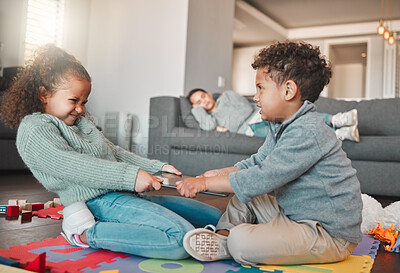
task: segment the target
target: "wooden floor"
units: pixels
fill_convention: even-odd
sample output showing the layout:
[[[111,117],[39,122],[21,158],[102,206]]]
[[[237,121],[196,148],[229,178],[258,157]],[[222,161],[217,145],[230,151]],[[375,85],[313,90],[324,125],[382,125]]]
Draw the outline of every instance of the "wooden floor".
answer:
[[[33,217],[31,222],[21,223],[20,219],[16,219],[12,220],[5,217],[0,217],[0,247],[5,249],[11,246],[20,244],[23,245],[29,242],[36,241],[40,241],[46,238],[57,237],[61,231],[61,221],[44,218]],[[26,172],[20,173],[0,172],[0,204],[7,204],[9,199],[25,199],[29,202],[45,202],[53,199],[56,195],[45,190],[40,183],[37,182],[30,173]],[[400,272],[400,253],[390,253],[386,252],[380,247],[371,273],[391,273]],[[216,207],[223,212],[230,198],[231,197],[219,197],[200,193],[196,199]],[[400,199],[387,197],[373,196],[385,206]],[[178,195],[176,190],[164,188],[160,191],[153,194]]]

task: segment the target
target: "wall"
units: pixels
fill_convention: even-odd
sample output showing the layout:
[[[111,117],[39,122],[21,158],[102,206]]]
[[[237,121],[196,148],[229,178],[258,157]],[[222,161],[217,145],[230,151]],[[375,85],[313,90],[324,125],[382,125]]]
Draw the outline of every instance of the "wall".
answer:
[[[178,0],[161,1],[157,0],[97,0],[92,2],[90,17],[89,39],[87,52],[88,70],[93,79],[92,93],[89,99],[88,109],[98,120],[102,127],[105,113],[118,111],[131,113],[134,117],[135,126],[133,142],[137,153],[143,155],[147,154],[147,148],[149,101],[151,97],[164,95],[177,96],[183,95],[185,71],[186,41],[188,13],[188,1]]]
[[[149,107],[150,98],[156,96],[181,96],[192,88],[199,86],[213,91],[217,89],[217,76],[223,76],[230,88],[234,0],[206,0],[202,1],[192,0],[171,0],[167,1],[151,0],[95,0],[91,6],[88,51],[88,69],[93,78],[93,93],[90,97],[88,108],[102,127],[105,113],[117,111],[131,113],[134,117],[134,151],[142,156],[147,154]]]
[[[23,43],[25,34],[26,12],[26,0],[21,1],[9,0],[0,0],[0,40],[4,45],[2,55],[1,53],[2,64],[4,67],[13,66],[20,66],[24,64],[24,47]]]
[[[336,75],[332,79],[329,90],[329,97],[334,98],[362,98],[366,96],[364,96],[365,78],[364,76],[365,72],[365,67],[361,64],[344,64],[342,65],[335,65],[333,68],[333,74]]]
[[[322,54],[327,56],[330,60],[329,51],[329,45],[337,43],[351,43],[354,39],[358,44],[360,39],[368,42],[367,62],[365,91],[365,97],[370,99],[383,97],[383,71],[384,49],[384,40],[378,35],[338,39],[325,39],[305,40],[305,41],[315,46],[319,46]],[[248,95],[248,90],[254,90],[254,81],[253,72],[249,62],[253,57],[256,50],[265,46],[261,46],[257,47],[249,47],[235,48],[233,53],[234,59],[232,73],[232,89],[237,92],[243,95]],[[330,92],[325,88],[321,95],[326,96]],[[359,93],[348,95],[347,97],[351,97],[358,98]]]
[[[234,10],[235,0],[200,0],[190,0],[189,3],[186,57],[185,76],[185,82],[184,89],[186,95],[192,88],[202,88],[211,92],[221,92],[231,88],[232,53],[233,47],[233,26]],[[225,83],[224,86],[218,86],[218,77],[222,77]]]
[[[2,63],[4,67],[9,66],[20,66],[24,65],[24,50],[25,30],[27,6],[27,0],[0,0],[0,42],[4,43],[2,55]],[[65,26],[63,32],[63,47],[73,54],[84,64],[86,63],[88,33],[90,6],[91,0],[67,0],[66,2],[64,22]]]
[[[254,47],[250,47],[238,48],[233,50],[232,80],[232,89],[241,95],[246,96],[250,96],[255,94],[256,90],[255,85],[255,80],[256,72],[251,66],[252,61],[253,63],[254,56],[258,50],[264,46],[256,46]]]
[[[62,43],[63,47],[71,53],[86,66],[87,62],[88,36],[89,38],[89,17],[91,5],[91,0],[66,0],[64,19],[63,39]]]

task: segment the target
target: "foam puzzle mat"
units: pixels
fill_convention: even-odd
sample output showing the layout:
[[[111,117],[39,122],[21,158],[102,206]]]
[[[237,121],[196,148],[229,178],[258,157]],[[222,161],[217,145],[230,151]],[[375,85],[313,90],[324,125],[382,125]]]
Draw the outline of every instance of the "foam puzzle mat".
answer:
[[[265,265],[249,266],[241,265],[232,260],[219,261],[213,262],[200,262],[192,259],[180,260],[169,260],[153,259],[104,250],[77,247],[69,245],[62,236],[46,239],[40,242],[32,242],[23,246],[19,245],[13,246],[8,249],[0,249],[0,256],[16,260],[25,265],[37,258],[41,253],[46,252],[46,268],[53,273],[95,273],[93,272],[114,273],[148,272],[159,273],[206,273],[227,272],[232,273],[236,272],[243,273],[262,272],[285,273],[304,273],[308,272],[333,273],[367,273],[371,271],[374,259],[377,253],[379,242],[369,235],[364,235],[363,240],[349,258],[342,262],[325,264],[315,264],[288,266]]]

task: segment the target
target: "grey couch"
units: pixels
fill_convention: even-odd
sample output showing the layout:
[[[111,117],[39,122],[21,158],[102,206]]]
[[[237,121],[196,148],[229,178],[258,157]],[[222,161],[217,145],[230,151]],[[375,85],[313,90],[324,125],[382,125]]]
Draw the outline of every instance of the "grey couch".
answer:
[[[195,122],[190,114],[190,108],[184,98],[163,96],[151,98],[150,105],[149,139],[148,154],[149,158],[158,159],[172,164],[188,175],[197,175],[202,173],[206,170],[231,166],[240,160],[244,159],[257,152],[258,148],[263,144],[264,139],[227,132],[203,131],[197,128]],[[354,108],[358,109],[359,117],[359,130],[361,139],[359,143],[344,141],[342,145],[344,150],[352,161],[352,165],[357,171],[357,175],[361,183],[363,193],[375,195],[400,196],[400,99],[381,99],[366,101],[344,101],[320,97],[316,103],[318,111],[332,114],[349,110]]]
[[[15,145],[16,135],[17,129],[11,129],[5,126],[1,120],[0,123],[0,170],[27,170],[27,168],[20,157]],[[18,67],[7,67],[9,68],[4,68],[3,77],[0,77],[0,103],[4,90],[9,86],[10,80],[17,74]]]

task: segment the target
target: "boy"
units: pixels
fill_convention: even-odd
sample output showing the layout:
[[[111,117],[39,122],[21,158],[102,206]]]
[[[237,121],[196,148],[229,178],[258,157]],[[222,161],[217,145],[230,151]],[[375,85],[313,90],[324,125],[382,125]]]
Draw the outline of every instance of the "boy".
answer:
[[[232,167],[209,171],[197,178],[189,178],[178,183],[177,189],[182,196],[193,197],[200,191],[235,192],[217,226],[218,233],[205,229],[196,229],[185,234],[184,247],[189,254],[198,260],[207,261],[234,258],[238,263],[249,264],[288,264],[337,262],[344,259],[351,254],[363,237],[360,229],[362,205],[360,187],[356,174],[334,133],[317,113],[313,103],[318,97],[324,86],[328,84],[331,76],[331,70],[325,59],[321,57],[319,49],[305,43],[284,42],[262,49],[255,58],[252,67],[257,70],[256,81],[257,92],[254,98],[263,120],[270,121],[269,132],[263,145],[256,154]]]

